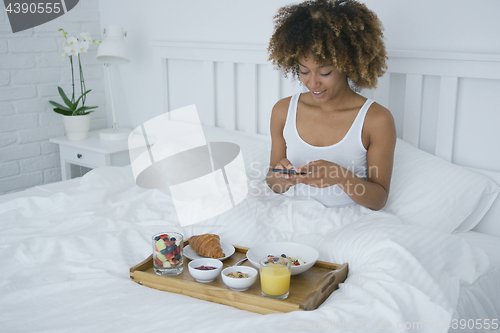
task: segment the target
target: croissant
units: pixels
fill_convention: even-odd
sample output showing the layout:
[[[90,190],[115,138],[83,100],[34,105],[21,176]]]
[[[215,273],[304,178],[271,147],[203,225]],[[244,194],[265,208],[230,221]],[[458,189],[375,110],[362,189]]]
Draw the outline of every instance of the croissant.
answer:
[[[216,259],[223,258],[225,255],[221,247],[220,242],[220,236],[213,234],[203,234],[199,235],[193,236],[189,238],[189,243],[195,252],[200,255],[207,257],[210,257]]]

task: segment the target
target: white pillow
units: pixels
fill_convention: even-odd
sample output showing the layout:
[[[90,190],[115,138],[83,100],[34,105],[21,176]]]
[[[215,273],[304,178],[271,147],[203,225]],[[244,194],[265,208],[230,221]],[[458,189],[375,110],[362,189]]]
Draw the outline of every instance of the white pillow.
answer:
[[[206,126],[202,126],[205,136],[207,142],[231,142],[239,145],[242,151],[244,161],[247,175],[250,180],[264,180],[268,170],[270,159],[270,149],[271,145],[270,136],[258,134],[254,135],[236,131],[229,131],[224,129]]]
[[[486,213],[479,223],[472,229],[478,232],[496,236],[500,238],[500,225],[499,221],[500,215],[500,196],[498,196]],[[500,185],[500,172],[490,171],[485,170],[481,169],[469,168],[473,171],[486,176],[493,180],[498,185]]]
[[[440,158],[418,149],[398,138],[396,146],[394,165],[389,198],[384,210],[397,215],[403,223],[419,225],[447,233],[468,231],[475,227],[489,209],[500,191],[500,187],[489,178],[448,162]]]

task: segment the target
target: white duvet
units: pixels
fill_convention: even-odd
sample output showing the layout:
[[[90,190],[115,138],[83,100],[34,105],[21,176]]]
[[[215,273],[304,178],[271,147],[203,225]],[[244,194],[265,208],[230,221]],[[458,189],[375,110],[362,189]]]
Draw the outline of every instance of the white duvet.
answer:
[[[218,217],[183,228],[179,227],[171,199],[166,191],[141,189],[135,185],[130,168],[107,167],[92,171],[82,178],[79,185],[58,190],[37,189],[36,195],[22,196],[0,204],[0,332],[167,332],[170,326],[181,332],[276,332],[280,331],[405,332],[446,332],[456,309],[460,284],[470,284],[487,271],[489,264],[487,256],[458,237],[403,224],[393,215],[360,207],[335,209],[328,209],[313,201],[300,200],[272,193],[263,183],[251,182],[249,195],[240,205]],[[176,294],[159,291],[138,285],[129,278],[129,268],[151,254],[150,236],[160,231],[180,231],[186,236],[207,232],[218,233],[225,242],[249,247],[258,243],[272,241],[292,241],[311,245],[319,251],[321,260],[339,263],[349,262],[349,277],[316,311],[269,315],[261,315]]]

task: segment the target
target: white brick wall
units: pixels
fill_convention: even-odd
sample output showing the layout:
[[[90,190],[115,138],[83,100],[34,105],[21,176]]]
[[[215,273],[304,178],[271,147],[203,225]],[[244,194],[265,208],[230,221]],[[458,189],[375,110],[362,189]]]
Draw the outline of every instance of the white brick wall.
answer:
[[[69,59],[61,59],[63,38],[58,29],[62,28],[68,32],[68,36],[75,36],[82,32],[90,32],[92,38],[102,40],[100,28],[99,5],[98,0],[79,1],[76,7],[61,17],[37,27],[13,34],[4,7],[0,5],[0,195],[25,189],[34,186],[61,180],[58,146],[49,142],[49,138],[65,135],[61,116],[53,112],[48,100],[61,101],[57,91],[57,86],[61,86],[67,94],[71,94],[71,76]],[[92,114],[91,130],[106,128],[103,65],[95,59],[97,46],[91,44],[88,53],[82,55],[82,63],[87,89],[93,89],[88,96],[86,105],[99,105],[97,111]],[[76,83],[75,96],[79,91],[79,87]],[[78,80],[78,71],[75,69],[75,79]],[[78,61],[74,57],[74,65]]]

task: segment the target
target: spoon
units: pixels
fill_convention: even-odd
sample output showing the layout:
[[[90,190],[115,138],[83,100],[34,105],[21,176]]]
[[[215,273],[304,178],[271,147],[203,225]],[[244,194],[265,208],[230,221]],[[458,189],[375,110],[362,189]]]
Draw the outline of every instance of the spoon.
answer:
[[[237,262],[236,264],[232,265],[233,266],[238,266],[240,265],[247,260],[249,259],[246,257],[242,259]]]

